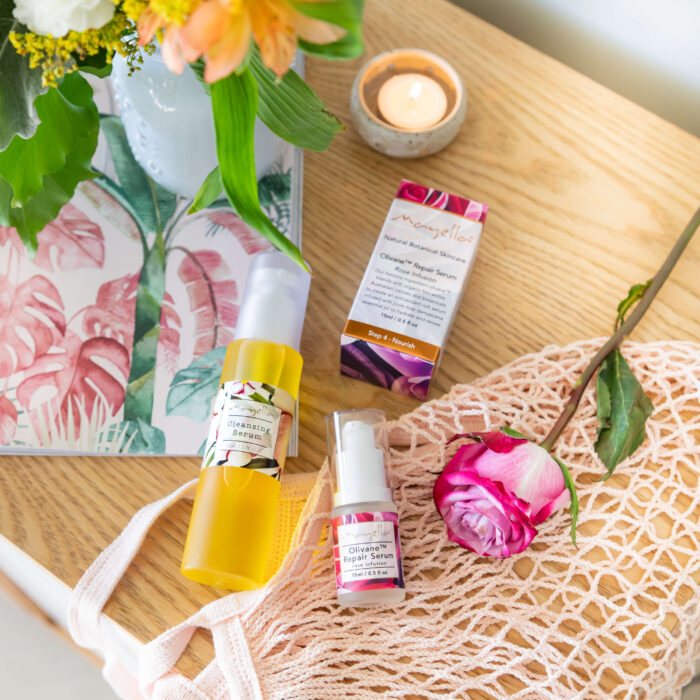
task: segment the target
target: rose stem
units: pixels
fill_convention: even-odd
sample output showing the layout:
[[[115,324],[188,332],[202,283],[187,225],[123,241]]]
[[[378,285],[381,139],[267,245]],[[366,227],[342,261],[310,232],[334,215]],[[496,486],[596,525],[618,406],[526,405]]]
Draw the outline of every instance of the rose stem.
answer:
[[[637,305],[626,319],[592,359],[573,387],[566,405],[550,432],[540,445],[549,452],[575,413],[586,387],[598,368],[611,351],[619,346],[623,340],[633,329],[642,318],[660,289],[666,280],[700,224],[700,209],[699,207],[680,236],[673,248],[639,301]]]

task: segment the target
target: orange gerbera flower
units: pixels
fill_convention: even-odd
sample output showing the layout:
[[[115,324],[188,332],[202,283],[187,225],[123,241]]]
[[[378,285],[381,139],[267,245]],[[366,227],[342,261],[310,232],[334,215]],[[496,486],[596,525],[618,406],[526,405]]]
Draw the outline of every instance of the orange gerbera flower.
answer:
[[[182,24],[170,21],[152,9],[153,3],[139,17],[138,30],[141,43],[149,43],[158,29],[165,28],[162,49],[163,59],[173,72],[182,72],[185,63],[204,56],[206,60],[205,77],[206,82],[214,82],[227,76],[237,68],[246,56],[252,38],[258,44],[263,62],[280,77],[287,71],[294,55],[298,38],[317,44],[331,43],[343,37],[346,31],[339,26],[301,14],[288,0],[205,0],[195,4],[192,12]]]

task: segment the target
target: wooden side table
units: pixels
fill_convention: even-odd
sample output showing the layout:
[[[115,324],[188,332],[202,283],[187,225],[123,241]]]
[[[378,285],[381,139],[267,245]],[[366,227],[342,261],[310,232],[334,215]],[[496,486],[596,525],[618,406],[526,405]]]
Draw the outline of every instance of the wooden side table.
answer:
[[[631,284],[650,278],[700,200],[700,140],[694,137],[443,0],[371,0],[366,4],[366,58],[346,63],[308,61],[308,79],[331,110],[349,126],[326,153],[307,153],[304,189],[304,251],[315,273],[301,349],[306,362],[301,389],[300,457],[289,461],[290,472],[316,470],[325,456],[323,415],[337,409],[375,405],[393,418],[417,406],[415,401],[339,375],[339,338],[348,311],[391,200],[402,177],[490,204],[478,259],[430,396],[436,397],[457,382],[467,382],[544,345],[609,334],[616,305]],[[197,458],[19,457],[0,458],[0,571],[54,619],[62,623],[71,588],[100,551],[112,541],[137,509],[198,474]],[[456,141],[441,154],[418,161],[393,160],[371,151],[352,129],[349,111],[350,85],[363,60],[379,52],[403,45],[438,51],[458,69],[468,90],[468,117]],[[123,650],[124,662],[133,665],[138,647],[222,593],[182,578],[178,569],[190,509],[183,502],[161,517],[106,609],[105,627]],[[700,295],[698,291],[700,240],[694,241],[636,333],[636,340],[676,338],[700,341]],[[210,641],[199,637],[180,667],[191,673],[211,654]]]

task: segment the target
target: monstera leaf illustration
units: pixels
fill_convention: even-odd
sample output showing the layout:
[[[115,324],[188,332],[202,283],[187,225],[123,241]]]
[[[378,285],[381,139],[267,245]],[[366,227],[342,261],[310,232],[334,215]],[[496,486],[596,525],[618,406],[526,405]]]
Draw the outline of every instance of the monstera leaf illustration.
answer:
[[[99,225],[92,221],[76,207],[69,203],[64,206],[57,218],[43,229],[38,239],[38,247],[34,260],[34,264],[46,270],[72,270],[89,267],[102,268],[105,254],[103,233]]]
[[[36,275],[15,287],[7,276],[0,276],[0,377],[6,377],[19,370],[28,368],[54,344],[62,338],[66,327],[63,302],[57,289],[48,279],[40,275]]]
[[[33,414],[33,421],[39,420],[38,412],[45,421],[53,414],[59,413],[62,425],[74,428],[76,435],[80,430],[81,415],[90,420],[98,402],[113,416],[123,404],[126,379],[129,369],[129,357],[126,348],[116,340],[102,337],[83,340],[75,333],[68,332],[56,352],[45,354],[34,363],[31,375],[20,383],[17,389],[17,397],[22,406]]]
[[[185,285],[189,296],[190,309],[195,315],[195,341],[194,352],[195,356],[203,355],[218,346],[227,344],[233,340],[231,329],[235,327],[238,315],[237,288],[235,281],[229,278],[231,271],[217,252],[208,250],[196,251],[188,251],[182,248],[175,248],[186,254],[178,269],[178,276]]]
[[[6,395],[0,396],[0,444],[8,444],[13,438],[16,432],[18,415],[14,404],[8,399]]]

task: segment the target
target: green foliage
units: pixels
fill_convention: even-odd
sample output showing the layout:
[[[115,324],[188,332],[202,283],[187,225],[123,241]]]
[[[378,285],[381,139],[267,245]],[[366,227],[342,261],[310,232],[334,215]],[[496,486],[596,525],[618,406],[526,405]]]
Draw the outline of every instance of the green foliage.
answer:
[[[630,289],[626,298],[620,302],[617,308],[617,315],[615,325],[616,330],[623,323],[627,312],[636,302],[640,300],[651,283],[653,279],[649,279],[646,283],[633,285]]]
[[[223,346],[214,349],[202,356],[196,359],[185,369],[178,371],[171,383],[166,402],[166,414],[171,415],[179,415],[189,417],[196,421],[203,422],[207,420],[210,415],[212,399],[216,394],[219,384],[227,347]]]
[[[560,468],[567,488],[570,494],[570,513],[572,521],[571,524],[571,536],[572,542],[576,547],[576,530],[579,511],[579,503],[574,481],[567,467],[563,462],[550,452],[550,456],[556,461]]]
[[[601,365],[596,381],[598,429],[595,450],[607,468],[607,473],[602,479],[610,478],[618,464],[632,454],[644,442],[646,421],[653,412],[653,405],[617,347],[605,359]]]
[[[153,426],[138,417],[135,421],[123,421],[109,431],[115,431],[122,436],[122,444],[128,444],[128,453],[157,454],[164,454],[166,447],[165,434],[158,428]]]
[[[50,90],[36,100],[36,109],[41,122],[31,138],[27,139],[15,136],[5,150],[0,153],[0,174],[13,188],[12,208],[24,206],[41,191],[45,175],[59,172],[65,165],[67,155],[73,153],[82,140],[88,139],[91,144],[96,144],[99,125],[96,109],[92,100],[92,90],[85,80],[77,74],[69,74],[58,88]],[[89,159],[84,166],[89,172]]]
[[[531,440],[529,438],[518,431],[508,426],[502,426],[499,430],[510,437],[518,439],[522,439]]]
[[[104,78],[110,76],[112,72],[112,68],[111,57],[105,48],[101,48],[95,55],[87,55],[82,58],[77,58],[76,62],[81,72],[91,74],[100,78]]]
[[[134,337],[130,373],[127,384],[124,411],[124,420],[140,420],[150,424],[152,417],[158,338],[159,340],[161,311],[165,290],[165,250],[162,232],[159,231],[145,258],[140,274],[136,297]]]
[[[0,150],[4,150],[16,134],[27,139],[33,134],[38,126],[39,121],[34,104],[36,97],[46,92],[47,88],[42,87],[42,71],[38,68],[29,68],[29,57],[18,55],[9,38],[10,32],[22,32],[26,30],[13,16],[14,1],[10,0],[0,0],[0,76],[2,76],[2,90],[0,90]]]
[[[0,154],[0,224],[17,228],[20,237],[32,253],[36,248],[36,234],[58,215],[61,208],[70,200],[78,183],[96,176],[89,164],[96,148],[99,126],[98,114],[92,99],[92,90],[84,78],[76,72],[67,76],[59,86],[38,97],[34,103],[41,122],[31,137],[26,139],[15,136],[8,147]]]
[[[284,201],[290,199],[291,187],[291,179],[288,175],[281,173],[268,173],[261,178],[258,184],[258,191],[260,202],[262,206],[274,206],[278,200]]]
[[[239,75],[233,74],[211,85],[212,102],[216,134],[217,155],[224,190],[231,204],[241,218],[302,267],[308,270],[297,247],[278,230],[261,209],[258,195],[254,156],[254,130],[257,108],[257,84],[249,69]]]
[[[258,102],[257,113],[262,122],[283,139],[295,145],[306,149],[320,151],[327,149],[335,135],[344,128],[341,122],[330,113],[315,93],[294,71],[290,70],[280,79],[264,65],[257,48],[251,53],[250,68],[257,82],[258,92]]]
[[[219,167],[217,165],[205,179],[188,211],[188,214],[193,214],[213,204],[219,197],[223,189]]]
[[[345,59],[359,57],[364,52],[364,43],[362,37],[362,16],[364,8],[364,0],[340,0],[320,2],[301,2],[292,0],[292,4],[302,14],[338,25],[347,31],[346,35],[337,41],[329,44],[314,44],[303,40],[299,40],[299,47],[307,53],[329,59]]]
[[[130,207],[135,213],[144,234],[162,231],[174,213],[177,205],[177,197],[153,181],[143,170],[134,157],[130,149],[123,124],[117,116],[103,115],[100,120],[103,133],[106,137],[116,172],[119,179],[119,187],[123,193],[123,198],[130,203]]]

